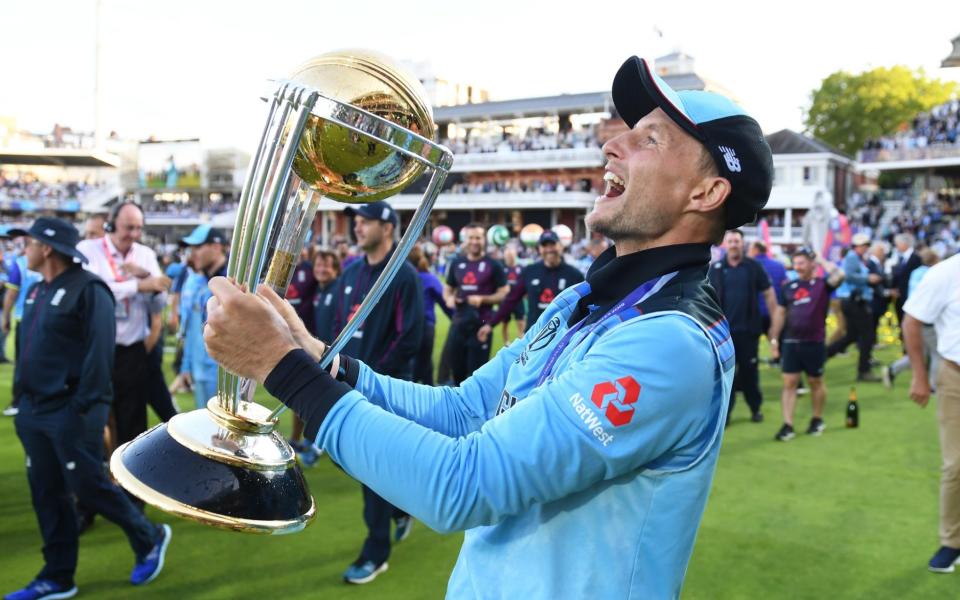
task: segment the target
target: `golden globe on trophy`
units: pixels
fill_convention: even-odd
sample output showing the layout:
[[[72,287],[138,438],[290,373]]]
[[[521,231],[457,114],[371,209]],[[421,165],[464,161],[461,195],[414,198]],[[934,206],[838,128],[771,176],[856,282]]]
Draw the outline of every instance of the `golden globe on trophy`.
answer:
[[[227,274],[251,289],[264,282],[283,296],[322,196],[346,203],[367,203],[397,194],[421,175],[431,175],[420,204],[385,269],[349,323],[331,345],[322,363],[326,366],[358,329],[398,270],[425,223],[454,159],[448,149],[431,141],[435,127],[422,84],[380,54],[362,50],[345,50],[317,56],[298,67],[288,80],[274,81],[266,124],[247,173],[238,209]],[[118,448],[110,460],[111,471],[122,486],[143,501],[170,513],[210,525],[246,532],[288,533],[302,530],[315,515],[315,504],[289,443],[275,430],[282,407],[273,411],[253,401],[254,383],[220,369],[217,396],[209,401],[206,409],[181,413]]]

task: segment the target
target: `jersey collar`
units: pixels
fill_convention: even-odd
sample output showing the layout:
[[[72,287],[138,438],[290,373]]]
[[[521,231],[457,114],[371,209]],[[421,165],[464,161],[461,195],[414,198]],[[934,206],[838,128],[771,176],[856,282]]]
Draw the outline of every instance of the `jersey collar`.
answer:
[[[576,309],[570,317],[570,322],[576,322],[588,314],[592,305],[600,308],[594,311],[602,315],[602,310],[625,297],[633,290],[644,282],[667,273],[689,267],[709,265],[711,256],[709,244],[678,244],[647,249],[617,258],[615,247],[610,247],[599,256],[590,267],[586,279],[590,286],[590,292],[579,301]]]

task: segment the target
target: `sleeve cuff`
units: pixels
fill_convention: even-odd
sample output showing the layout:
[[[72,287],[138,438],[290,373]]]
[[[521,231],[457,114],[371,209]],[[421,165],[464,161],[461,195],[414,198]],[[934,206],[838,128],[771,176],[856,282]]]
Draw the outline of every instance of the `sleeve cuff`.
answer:
[[[324,420],[337,401],[353,389],[344,381],[337,381],[302,349],[289,351],[273,369],[264,382],[265,389],[289,408],[304,421],[304,433],[307,438],[314,441]]]
[[[356,388],[360,372],[360,361],[359,361],[341,353],[339,356],[340,360],[339,367],[336,377],[337,381],[345,383],[352,388]]]

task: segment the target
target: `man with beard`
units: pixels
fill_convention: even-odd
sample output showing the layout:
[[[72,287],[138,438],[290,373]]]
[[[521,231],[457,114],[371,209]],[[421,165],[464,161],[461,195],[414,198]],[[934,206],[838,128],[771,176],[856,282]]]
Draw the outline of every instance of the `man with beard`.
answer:
[[[494,326],[508,318],[516,306],[520,305],[524,296],[527,295],[527,321],[532,326],[536,324],[541,315],[558,294],[567,288],[583,281],[583,276],[579,270],[563,261],[559,239],[553,230],[545,230],[538,240],[538,249],[541,260],[524,268],[519,279],[491,319],[480,328],[477,338],[486,343]]]
[[[343,351],[357,357],[381,375],[407,381],[412,380],[415,359],[423,329],[423,298],[419,278],[414,268],[405,260],[382,298]],[[395,250],[394,236],[399,226],[398,215],[389,204],[381,201],[346,209],[354,220],[353,230],[363,254],[344,269],[336,288],[331,337],[338,335],[356,312]],[[390,530],[391,519],[396,521],[395,541],[406,538],[412,525],[411,518],[363,484],[364,520],[369,532],[358,557],[344,573],[344,581],[355,584],[367,584],[386,569],[391,547]],[[315,434],[307,437],[315,441]]]
[[[485,228],[473,222],[464,228],[466,238],[463,245],[463,252],[448,265],[443,294],[447,307],[455,311],[448,333],[448,341],[444,349],[448,354],[454,381],[458,385],[489,360],[490,340],[481,341],[477,335],[480,327],[489,322],[493,314],[493,307],[505,298],[509,290],[502,264],[485,254]]]
[[[335,356],[328,372],[316,363],[325,346],[310,336],[291,309],[264,285],[252,294],[218,277],[204,338],[212,355],[233,371],[256,380],[306,421],[306,433],[348,472],[439,531],[468,530],[447,590],[447,597],[678,598],[717,461],[732,381],[734,358],[727,324],[707,276],[711,243],[719,243],[724,231],[754,221],[772,188],[773,158],[758,124],[729,99],[711,92],[671,90],[642,59],[631,57],[613,80],[613,103],[629,129],[604,143],[607,185],[585,223],[615,243],[593,263],[585,282],[562,291],[523,338],[505,348],[458,388],[433,388],[382,376],[346,353]],[[257,346],[241,343],[256,333]]]
[[[793,424],[797,394],[801,373],[805,372],[808,377],[813,408],[811,421],[806,431],[808,435],[818,436],[824,431],[823,413],[826,397],[826,386],[824,380],[824,366],[826,359],[825,334],[830,295],[843,279],[844,273],[832,263],[821,259],[810,249],[803,248],[794,253],[792,262],[799,279],[782,284],[782,292],[778,296],[781,304],[773,314],[772,339],[778,339],[783,331],[783,348],[773,345],[772,353],[775,358],[780,356],[783,374],[782,408],[783,424],[774,439],[778,441],[789,441],[795,436]],[[826,279],[817,276],[817,270],[821,264],[829,275]]]

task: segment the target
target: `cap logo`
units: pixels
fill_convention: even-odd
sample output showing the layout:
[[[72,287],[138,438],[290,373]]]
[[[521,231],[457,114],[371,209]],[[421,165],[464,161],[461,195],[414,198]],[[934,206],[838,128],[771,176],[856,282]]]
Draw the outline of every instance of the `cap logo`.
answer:
[[[381,220],[385,221],[389,220],[390,212],[389,208],[384,207],[382,210],[381,216]]]
[[[722,153],[728,169],[732,172],[741,172],[741,164],[733,149],[725,146],[719,146],[718,148]]]
[[[54,237],[56,233],[55,230],[51,229],[48,228],[43,231],[44,235],[45,235],[49,237]]]

